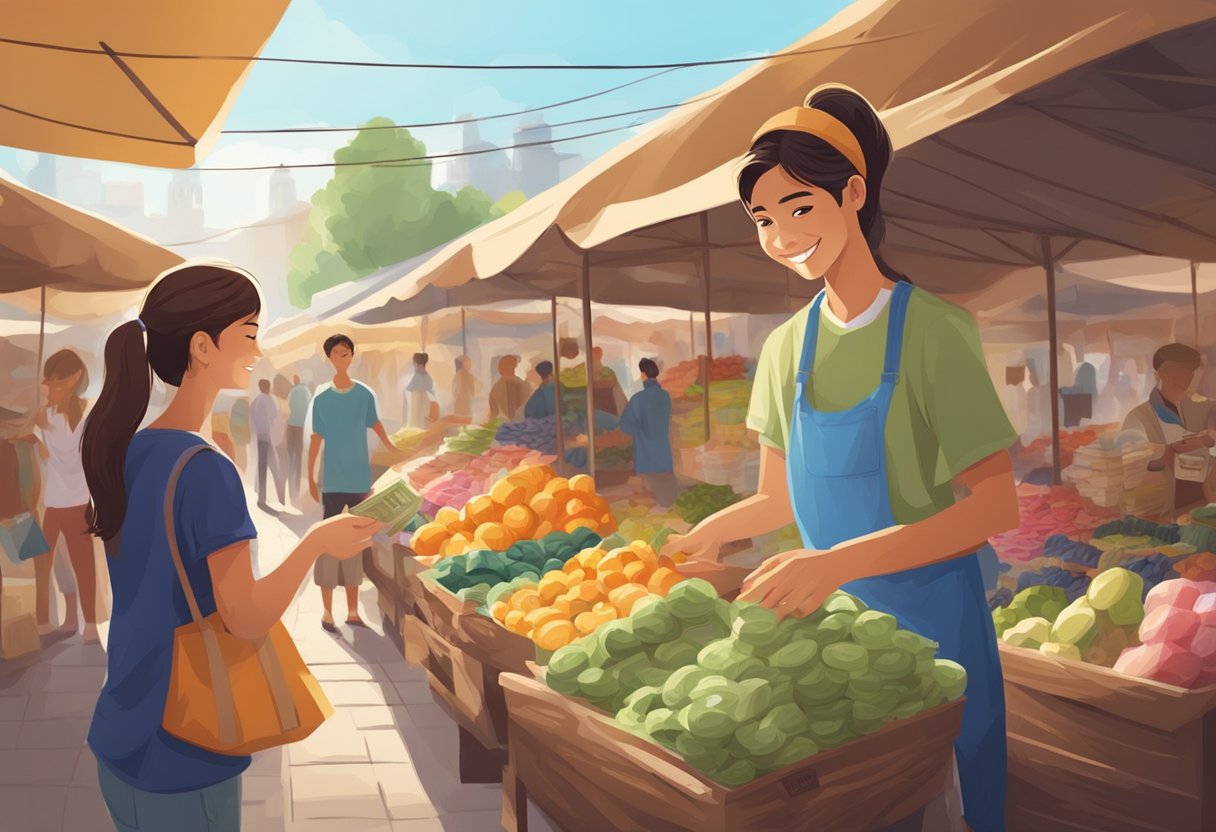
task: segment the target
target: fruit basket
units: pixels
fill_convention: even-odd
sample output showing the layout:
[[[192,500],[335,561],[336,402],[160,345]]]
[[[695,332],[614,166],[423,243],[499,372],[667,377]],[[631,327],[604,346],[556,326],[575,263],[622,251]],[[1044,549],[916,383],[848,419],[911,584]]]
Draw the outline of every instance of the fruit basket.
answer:
[[[738,832],[819,829],[920,829],[920,813],[945,787],[953,762],[953,741],[961,725],[962,699],[893,723],[872,734],[811,757],[737,788],[725,788],[694,769],[677,755],[618,727],[609,715],[579,700],[563,696],[536,679],[509,673],[500,678],[506,695],[510,740],[504,783],[503,826],[509,832],[526,829],[526,803],[529,796],[563,829],[612,829],[618,832],[667,832],[674,829],[701,832]],[[599,818],[600,826],[588,827],[588,818]]]

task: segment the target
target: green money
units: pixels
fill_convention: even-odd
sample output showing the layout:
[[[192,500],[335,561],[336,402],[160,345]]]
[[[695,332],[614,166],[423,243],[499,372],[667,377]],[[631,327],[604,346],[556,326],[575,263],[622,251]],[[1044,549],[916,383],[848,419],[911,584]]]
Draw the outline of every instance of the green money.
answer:
[[[422,504],[422,498],[409,487],[402,479],[398,478],[386,487],[381,489],[359,504],[349,509],[350,514],[372,518],[386,525],[385,533],[391,537],[400,533],[416,515]]]

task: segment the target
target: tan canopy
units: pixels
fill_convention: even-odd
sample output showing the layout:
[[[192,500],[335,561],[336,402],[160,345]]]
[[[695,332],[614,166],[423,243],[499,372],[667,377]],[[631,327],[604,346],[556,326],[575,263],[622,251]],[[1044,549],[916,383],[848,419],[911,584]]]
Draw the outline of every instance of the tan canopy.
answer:
[[[182,261],[180,256],[149,240],[90,213],[69,206],[22,186],[0,174],[0,294],[0,299],[32,312],[38,310],[38,293],[21,291],[48,286],[48,312],[58,317],[75,318],[95,316],[138,301],[138,293],[161,272]],[[116,292],[116,299],[98,304],[94,297],[85,298],[80,292]]]
[[[162,0],[125,0],[120,4],[99,2],[61,3],[7,3],[4,10],[3,41],[0,45],[0,77],[7,79],[0,111],[0,144],[50,153],[166,167],[188,168],[209,150],[251,64],[247,58],[258,55],[278,23],[290,0],[211,0],[201,3],[166,2]]]
[[[735,191],[734,167],[758,126],[774,112],[799,103],[815,85],[834,81],[858,89],[878,107],[898,150],[884,186],[888,257],[926,287],[965,296],[1018,272],[1040,293],[1044,259],[1095,259],[1130,250],[1216,261],[1216,200],[1212,200],[1216,122],[1200,117],[1210,106],[1210,46],[1216,34],[1216,6],[1206,0],[1161,0],[1147,12],[1138,0],[861,0],[783,53],[790,57],[762,62],[710,93],[709,99],[687,104],[510,215],[461,237],[403,280],[403,285],[372,296],[350,311],[354,316],[433,285],[449,289],[477,278],[505,277],[551,294],[578,295],[584,262],[591,267],[594,300],[705,308],[701,273],[711,274],[708,296],[714,309],[756,312],[784,311],[803,302],[815,290],[763,256]]]

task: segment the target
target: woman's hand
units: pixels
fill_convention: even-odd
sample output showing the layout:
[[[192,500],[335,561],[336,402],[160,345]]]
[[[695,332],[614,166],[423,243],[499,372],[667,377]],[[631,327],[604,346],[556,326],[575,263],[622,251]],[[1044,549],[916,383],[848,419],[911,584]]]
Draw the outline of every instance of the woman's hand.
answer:
[[[304,541],[314,552],[344,560],[357,556],[369,546],[373,535],[385,528],[385,524],[370,518],[346,514],[342,514],[323,521],[312,526],[304,537]]]
[[[686,535],[670,535],[661,549],[660,554],[669,558],[678,553],[686,555],[689,561],[703,561],[713,563],[719,563],[721,556],[721,547],[722,541],[715,536],[694,530]]]
[[[819,551],[800,549],[786,552],[768,559],[745,579],[739,600],[757,602],[777,613],[780,620],[788,616],[803,617],[811,614],[821,606],[830,594],[843,584],[858,577],[847,568],[848,558],[840,553],[848,550]]]

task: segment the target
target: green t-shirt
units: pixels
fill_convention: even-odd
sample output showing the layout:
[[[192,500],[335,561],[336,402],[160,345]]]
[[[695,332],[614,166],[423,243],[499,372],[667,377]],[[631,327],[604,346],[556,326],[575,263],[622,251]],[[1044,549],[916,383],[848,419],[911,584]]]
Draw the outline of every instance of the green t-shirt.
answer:
[[[885,434],[887,469],[893,515],[897,523],[910,524],[937,513],[955,503],[951,479],[977,462],[1012,445],[1016,437],[989,376],[975,320],[964,309],[917,288],[909,298],[899,383],[894,388]],[[882,372],[890,301],[873,322],[851,329],[842,328],[827,317],[825,299],[819,328],[810,401],[817,410],[838,411],[854,406],[877,387]],[[769,334],[758,362],[747,422],[763,443],[784,453],[789,445],[795,396],[795,379],[810,311],[809,305]]]

